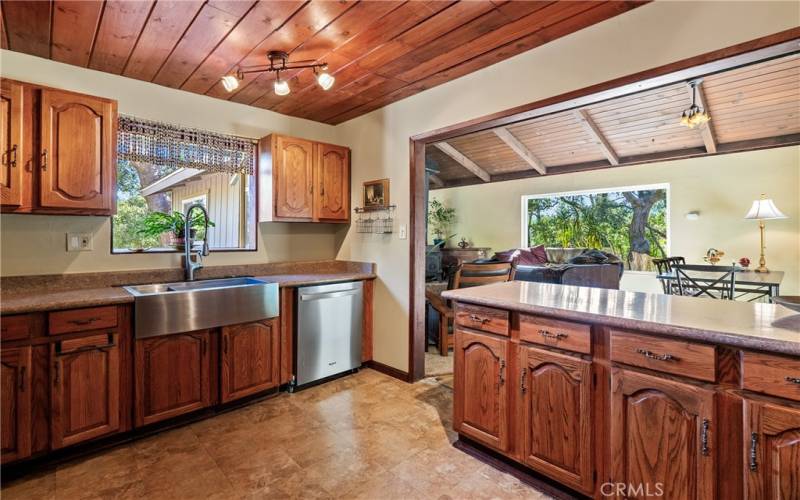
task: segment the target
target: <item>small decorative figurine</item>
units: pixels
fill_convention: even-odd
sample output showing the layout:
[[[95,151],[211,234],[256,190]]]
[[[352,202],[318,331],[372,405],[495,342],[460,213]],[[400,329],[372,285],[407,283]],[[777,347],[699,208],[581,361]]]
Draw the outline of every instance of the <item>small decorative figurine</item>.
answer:
[[[458,247],[462,249],[465,249],[469,247],[470,245],[470,243],[465,239],[467,238],[463,237],[462,238],[458,244]]]
[[[750,259],[746,257],[741,257],[738,262],[740,266],[744,268],[748,268],[751,262]]]
[[[726,254],[722,251],[718,250],[714,248],[709,248],[703,260],[713,265],[714,265]]]

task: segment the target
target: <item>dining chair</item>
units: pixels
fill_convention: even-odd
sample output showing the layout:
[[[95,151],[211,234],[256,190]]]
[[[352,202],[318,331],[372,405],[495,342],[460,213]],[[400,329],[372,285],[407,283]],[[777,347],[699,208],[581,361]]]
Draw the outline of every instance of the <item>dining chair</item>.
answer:
[[[677,283],[677,290],[673,289],[673,294],[694,297],[706,296],[717,299],[730,300],[735,300],[736,273],[742,269],[735,266],[697,265],[676,264],[671,266],[675,272]]]
[[[493,283],[508,281],[514,277],[511,263],[464,263],[459,266],[448,289],[454,289],[465,288]],[[438,343],[439,351],[442,356],[447,356],[450,348],[454,343],[452,331],[453,327],[454,313],[450,303],[434,292],[426,291],[426,299],[439,314],[439,324]]]
[[[666,257],[662,259],[653,259],[652,262],[656,266],[658,275],[671,273],[674,265],[682,265],[686,264],[684,257],[678,256],[674,256],[672,257]],[[677,284],[668,279],[660,279],[664,294],[673,294],[677,286]]]

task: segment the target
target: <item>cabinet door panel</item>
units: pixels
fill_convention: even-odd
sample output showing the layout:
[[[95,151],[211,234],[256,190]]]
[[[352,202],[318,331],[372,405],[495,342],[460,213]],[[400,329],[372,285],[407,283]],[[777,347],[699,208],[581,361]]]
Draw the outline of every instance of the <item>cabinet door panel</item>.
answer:
[[[702,500],[714,498],[714,448],[713,444],[714,398],[712,391],[696,386],[615,368],[612,373],[612,414],[611,418],[612,466],[615,482],[629,485],[628,497],[644,496],[640,491],[653,493],[662,490],[665,497]]]
[[[275,216],[281,218],[304,219],[311,219],[313,214],[313,146],[312,142],[279,135],[276,140],[276,151],[274,157],[274,184]]]
[[[348,148],[326,144],[316,144],[315,175],[317,189],[314,198],[315,218],[320,220],[337,221],[349,221],[350,182],[349,163],[349,152]]]
[[[455,375],[454,427],[460,433],[501,451],[508,450],[508,415],[507,406],[506,367],[509,341],[458,329],[456,330],[454,367]]]
[[[779,499],[784,500],[800,498],[800,409],[780,406],[773,404],[750,401],[746,401],[745,434],[745,455],[747,475],[747,499]]]
[[[24,160],[25,156],[23,138],[23,86],[18,83],[3,80],[0,87],[0,202],[5,206],[20,206],[22,202],[22,186],[24,170]]]
[[[41,105],[41,119],[40,202],[43,208],[59,208],[106,212],[113,211],[113,189],[115,176],[116,112],[115,105],[110,101],[45,88],[42,92]]]
[[[593,485],[591,423],[591,363],[575,357],[558,354],[533,348],[524,348],[520,350],[521,390],[523,408],[520,428],[524,435],[524,460],[526,464],[579,490],[591,493]]]
[[[0,416],[2,439],[2,459],[3,463],[27,457],[31,452],[31,348],[27,347],[2,349],[2,358],[0,362]]]
[[[119,348],[116,334],[93,336],[91,341],[81,342],[79,347],[73,350],[62,350],[63,341],[51,345],[52,384],[51,399],[51,445],[55,449],[70,445],[119,430],[120,408],[119,404],[120,384]]]
[[[222,328],[222,351],[221,394],[222,402],[226,402],[276,387],[280,384],[280,334],[277,321],[256,322]]]
[[[211,401],[210,378],[209,334],[206,330],[192,333],[169,335],[136,341],[135,361],[136,425],[140,426],[163,420],[209,406]]]

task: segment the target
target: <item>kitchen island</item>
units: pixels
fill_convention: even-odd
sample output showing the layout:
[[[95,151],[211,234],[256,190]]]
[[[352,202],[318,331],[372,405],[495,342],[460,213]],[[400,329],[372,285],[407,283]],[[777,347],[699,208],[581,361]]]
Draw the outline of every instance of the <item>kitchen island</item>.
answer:
[[[455,351],[454,424],[462,445],[499,455],[513,465],[526,467],[578,492],[598,498],[611,495],[636,497],[661,492],[668,498],[791,498],[800,486],[800,315],[780,306],[515,281],[447,292],[442,296],[455,302]]]

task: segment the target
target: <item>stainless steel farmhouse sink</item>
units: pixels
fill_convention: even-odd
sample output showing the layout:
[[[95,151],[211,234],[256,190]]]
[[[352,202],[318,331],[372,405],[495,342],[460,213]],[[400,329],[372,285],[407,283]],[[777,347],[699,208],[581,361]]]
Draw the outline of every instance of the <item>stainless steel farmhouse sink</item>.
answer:
[[[266,319],[279,316],[279,296],[277,283],[272,283],[248,277],[129,286],[123,287],[134,296],[135,336],[141,338],[172,334]]]

